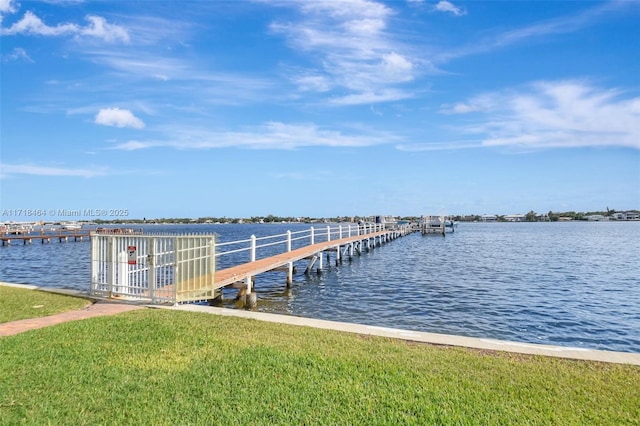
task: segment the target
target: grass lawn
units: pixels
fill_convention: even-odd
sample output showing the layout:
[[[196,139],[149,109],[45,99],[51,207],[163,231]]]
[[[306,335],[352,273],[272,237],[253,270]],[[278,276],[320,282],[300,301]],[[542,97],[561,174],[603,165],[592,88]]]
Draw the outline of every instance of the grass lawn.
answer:
[[[67,311],[79,309],[88,306],[91,302],[84,299],[51,293],[43,291],[31,290],[15,287],[0,285],[0,323],[24,319],[48,316]]]
[[[640,424],[640,367],[433,346],[380,338],[197,313],[144,309],[108,317],[92,318],[0,338],[0,424],[201,424],[205,425],[290,424],[324,425],[426,424]]]

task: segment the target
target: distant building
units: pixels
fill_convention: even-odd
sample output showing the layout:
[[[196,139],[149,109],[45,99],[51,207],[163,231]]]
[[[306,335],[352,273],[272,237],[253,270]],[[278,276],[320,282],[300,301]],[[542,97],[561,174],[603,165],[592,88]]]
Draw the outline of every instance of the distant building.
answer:
[[[481,220],[484,222],[496,222],[497,220],[497,216],[495,215],[490,215],[486,214],[481,216]]]
[[[506,221],[511,222],[521,222],[526,220],[526,216],[522,214],[512,214],[510,215],[505,215],[504,217]]]
[[[627,211],[629,212],[625,212],[625,220],[640,220],[640,212],[634,211]]]
[[[587,216],[587,220],[592,221],[607,221],[610,219],[600,214],[594,214],[596,215],[591,215]]]
[[[611,217],[612,219],[617,220],[623,220],[621,221],[630,220],[628,221],[635,220],[640,220],[640,212],[634,211],[629,211],[625,212],[620,212],[614,213]]]

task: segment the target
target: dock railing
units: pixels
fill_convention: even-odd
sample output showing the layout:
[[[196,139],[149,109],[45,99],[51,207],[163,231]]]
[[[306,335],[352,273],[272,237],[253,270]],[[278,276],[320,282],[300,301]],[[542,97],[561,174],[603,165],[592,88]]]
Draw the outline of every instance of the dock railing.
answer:
[[[253,235],[247,239],[217,243],[217,235],[207,234],[175,235],[130,235],[94,233],[91,239],[91,295],[105,297],[120,297],[157,303],[176,303],[213,299],[219,286],[215,281],[215,269],[224,269],[320,243],[334,241],[353,236],[365,236],[386,230],[384,224],[366,224],[343,224],[322,226],[296,231],[257,237]]]
[[[289,231],[281,234],[258,237],[252,235],[249,239],[226,242],[220,242],[216,244],[216,253],[217,263],[220,268],[228,267],[289,251],[306,246],[327,241],[331,241],[353,236],[371,234],[385,229],[385,224],[366,223],[362,224],[344,224],[320,226],[298,231]]]

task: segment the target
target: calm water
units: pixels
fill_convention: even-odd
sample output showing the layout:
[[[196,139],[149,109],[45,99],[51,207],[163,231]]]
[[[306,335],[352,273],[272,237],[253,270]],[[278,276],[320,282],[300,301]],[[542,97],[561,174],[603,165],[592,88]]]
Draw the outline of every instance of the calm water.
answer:
[[[324,319],[414,330],[567,346],[640,353],[640,222],[573,222],[568,223],[528,223],[460,224],[457,232],[446,236],[422,236],[418,233],[396,240],[337,267],[326,263],[323,275],[295,274],[293,289],[285,290],[285,273],[277,272],[256,276],[256,289],[259,299],[258,310]],[[90,244],[86,242],[0,246],[0,280],[47,286],[88,290],[90,271],[89,258]],[[201,225],[197,226],[148,226],[153,232],[217,232],[221,241],[231,241],[256,236],[279,234],[288,230],[306,229],[309,225]],[[301,271],[307,266],[301,261],[297,268]],[[225,306],[235,308],[230,300]]]

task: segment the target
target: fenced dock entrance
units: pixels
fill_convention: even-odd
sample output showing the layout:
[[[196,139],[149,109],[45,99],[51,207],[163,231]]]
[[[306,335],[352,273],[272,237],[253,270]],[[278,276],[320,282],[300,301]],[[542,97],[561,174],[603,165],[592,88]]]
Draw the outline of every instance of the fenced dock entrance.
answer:
[[[137,235],[139,236],[95,234],[91,241],[91,294],[95,296],[110,297],[124,297],[149,301],[151,303],[178,303],[198,299],[214,298],[215,236],[195,236],[191,235],[169,236]]]

